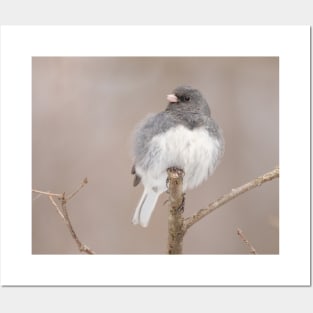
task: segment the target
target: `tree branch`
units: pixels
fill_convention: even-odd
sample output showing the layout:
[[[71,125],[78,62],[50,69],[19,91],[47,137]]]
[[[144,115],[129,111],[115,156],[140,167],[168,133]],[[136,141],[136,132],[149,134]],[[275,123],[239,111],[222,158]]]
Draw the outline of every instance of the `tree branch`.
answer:
[[[64,215],[64,220],[67,226],[80,251],[84,253],[90,254],[94,254],[94,252],[81,242],[78,237],[73,227],[70,219],[68,214],[67,207],[67,202],[69,198],[67,198],[66,199],[65,194],[64,192],[61,201],[62,210]],[[82,188],[80,186],[77,192]]]
[[[77,190],[75,190],[67,197],[67,201],[71,199],[85,186],[88,182],[87,176],[85,179],[84,177],[84,179],[76,189]]]
[[[182,170],[175,168],[170,168],[167,170],[168,176],[168,181],[167,181],[169,197],[169,205],[168,228],[168,254],[182,254],[182,241],[185,233],[184,226],[184,221],[183,217],[184,205],[183,180],[184,173]]]
[[[57,204],[54,199],[53,196],[49,195],[48,197],[49,199],[56,209],[58,213],[61,217],[63,219],[65,219],[65,217],[63,213],[62,212],[62,211]]]
[[[49,199],[52,204],[56,209],[58,213],[61,217],[67,226],[69,230],[71,235],[75,241],[80,251],[80,252],[88,254],[94,254],[94,251],[93,251],[88,247],[80,241],[72,225],[70,218],[68,214],[67,205],[68,201],[74,197],[88,182],[86,177],[81,183],[78,188],[71,193],[67,198],[65,195],[65,193],[59,194],[41,191],[36,189],[31,190],[35,193],[42,194],[48,196]],[[57,197],[57,199],[60,203],[60,205],[58,205],[53,197]]]
[[[239,237],[248,248],[250,254],[257,254],[255,248],[253,246],[248,240],[245,236],[243,232],[240,228],[237,228],[237,234]]]
[[[199,210],[199,211],[190,217],[184,219],[184,226],[186,232],[190,227],[203,218],[207,215],[226,203],[244,193],[250,190],[260,186],[265,183],[279,177],[279,166],[273,170],[239,187],[231,190],[231,192],[222,196],[210,204],[209,204],[207,208]]]
[[[228,202],[242,194],[259,186],[266,182],[267,182],[279,177],[279,166],[273,170],[237,188],[231,190],[231,192],[222,196],[210,204],[204,209],[202,209],[190,217],[183,218],[185,195],[183,192],[183,178],[184,174],[183,170],[175,168],[167,169],[168,177],[167,183],[169,196],[169,211],[168,234],[168,254],[182,254],[182,245],[184,236],[189,228],[207,215]],[[77,189],[66,197],[65,193],[60,194],[43,191],[35,189],[31,190],[35,193],[47,196],[67,226],[81,253],[94,254],[94,252],[80,241],[73,227],[68,214],[67,205],[69,200],[71,200],[88,182],[86,177],[80,184]],[[255,250],[245,238],[241,230],[239,228],[237,231],[238,236],[250,247],[250,253],[256,254]],[[61,204],[57,205],[57,200]]]
[[[62,194],[58,194],[44,191],[41,191],[36,189],[32,189],[32,193],[33,192],[44,195],[50,196],[54,196],[60,198],[62,197]]]

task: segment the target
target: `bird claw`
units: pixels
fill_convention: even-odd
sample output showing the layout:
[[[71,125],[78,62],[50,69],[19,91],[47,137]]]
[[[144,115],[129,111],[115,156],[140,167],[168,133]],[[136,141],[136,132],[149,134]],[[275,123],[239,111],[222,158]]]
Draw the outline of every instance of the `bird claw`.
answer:
[[[177,167],[171,167],[167,169],[168,174],[171,173],[171,174],[175,174],[176,177],[174,178],[177,178],[181,176],[182,177],[184,177],[185,173],[183,170]],[[167,177],[166,182],[166,186],[168,190],[169,187],[169,177]]]
[[[184,177],[185,174],[183,170],[177,167],[171,167],[167,169],[167,172],[174,173],[175,173],[180,176]]]
[[[184,212],[185,200],[185,193],[183,193],[183,198],[180,206],[177,208],[177,212],[179,213],[183,213]]]

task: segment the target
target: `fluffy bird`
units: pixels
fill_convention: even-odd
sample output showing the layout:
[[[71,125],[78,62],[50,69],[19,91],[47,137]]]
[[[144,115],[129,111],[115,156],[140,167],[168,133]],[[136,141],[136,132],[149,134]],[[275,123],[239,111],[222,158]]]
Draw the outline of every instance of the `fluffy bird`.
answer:
[[[184,170],[183,191],[195,188],[204,181],[214,172],[224,152],[224,141],[221,130],[217,124],[212,118],[208,103],[199,91],[189,86],[181,86],[175,89],[167,97],[168,104],[165,110],[159,113],[148,116],[139,124],[135,131],[133,148],[134,164],[131,171],[134,176],[134,187],[142,182],[144,190],[133,217],[132,223],[147,227],[160,194],[166,191],[167,169],[175,167]]]

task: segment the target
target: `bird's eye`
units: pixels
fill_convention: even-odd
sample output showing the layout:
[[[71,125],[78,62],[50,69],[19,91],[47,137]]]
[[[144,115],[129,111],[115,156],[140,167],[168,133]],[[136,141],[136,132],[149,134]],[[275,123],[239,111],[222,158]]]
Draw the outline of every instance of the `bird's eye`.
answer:
[[[188,102],[189,100],[190,102],[190,97],[188,96],[184,96],[184,101]]]

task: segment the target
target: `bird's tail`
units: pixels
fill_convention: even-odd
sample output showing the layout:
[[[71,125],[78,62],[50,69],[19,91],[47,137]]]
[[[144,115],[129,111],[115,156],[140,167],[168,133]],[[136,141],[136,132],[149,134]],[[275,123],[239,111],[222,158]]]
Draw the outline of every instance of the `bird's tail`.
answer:
[[[143,227],[147,227],[151,216],[155,206],[160,193],[156,192],[152,190],[147,190],[145,189],[138,205],[135,211],[132,221],[132,223],[136,225],[139,224]]]

